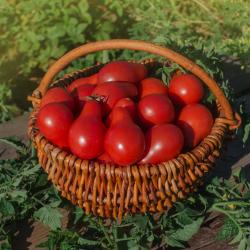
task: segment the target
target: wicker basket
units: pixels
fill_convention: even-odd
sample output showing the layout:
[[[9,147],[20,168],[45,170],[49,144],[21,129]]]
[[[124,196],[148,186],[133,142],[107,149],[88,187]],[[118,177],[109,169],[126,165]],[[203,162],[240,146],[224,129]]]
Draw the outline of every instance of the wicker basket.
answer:
[[[36,148],[40,164],[48,174],[48,178],[60,190],[61,194],[73,203],[83,208],[85,212],[104,217],[112,217],[121,220],[124,214],[149,211],[156,212],[168,209],[179,199],[183,199],[201,183],[204,176],[211,168],[219,155],[223,140],[228,131],[237,128],[240,124],[240,116],[233,114],[230,104],[217,84],[196,64],[183,56],[169,49],[141,41],[131,40],[111,40],[86,44],[75,49],[66,54],[51,66],[38,87],[30,98],[34,107],[29,119],[28,133]],[[144,51],[161,56],[178,64],[198,77],[209,87],[217,99],[218,114],[211,132],[200,144],[191,151],[180,155],[175,159],[156,165],[135,165],[124,167],[111,164],[105,164],[94,161],[83,160],[51,144],[46,138],[41,135],[36,127],[36,118],[40,100],[45,93],[54,76],[75,59],[90,53],[108,49],[128,49]],[[60,86],[69,84],[77,78],[90,75],[98,71],[101,65],[97,65],[71,74],[53,83]],[[144,62],[150,69],[154,64],[151,60]]]

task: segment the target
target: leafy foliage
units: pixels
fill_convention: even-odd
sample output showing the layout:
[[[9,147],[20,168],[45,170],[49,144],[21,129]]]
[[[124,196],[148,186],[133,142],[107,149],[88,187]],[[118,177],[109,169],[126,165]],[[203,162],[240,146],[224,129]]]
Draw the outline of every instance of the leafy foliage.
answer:
[[[214,178],[212,183],[207,186],[207,190],[213,195],[213,203],[210,209],[214,211],[220,212],[226,216],[226,221],[219,234],[219,238],[224,239],[230,239],[231,244],[239,243],[239,249],[248,249],[250,246],[250,229],[249,225],[250,221],[250,204],[249,200],[250,194],[250,184],[247,180],[247,169],[239,169],[232,174],[233,181],[225,180],[221,180]]]
[[[34,216],[44,222],[48,222],[45,219],[53,217],[52,223],[48,223],[53,230],[59,227],[59,220],[60,216],[59,211],[55,212],[56,207],[60,206],[61,200],[56,190],[47,183],[47,176],[42,172],[40,167],[37,162],[34,149],[30,147],[28,148],[25,144],[14,138],[9,138],[7,139],[0,139],[1,141],[9,144],[15,147],[15,148],[19,153],[19,158],[15,160],[0,160],[0,243],[2,240],[7,247],[10,244],[11,238],[16,229],[15,222],[30,217],[34,212]]]
[[[183,44],[187,41],[195,45],[201,42],[206,47],[214,46],[218,54],[236,57],[240,58],[242,63],[246,68],[249,64],[250,43],[249,26],[250,22],[248,17],[250,14],[250,6],[249,1],[245,0],[236,1],[230,0],[217,1],[211,0],[205,1],[201,0],[185,1],[177,0],[165,1],[157,0],[153,1],[127,0],[123,7],[135,22],[130,28],[129,33],[131,38],[136,38],[150,40],[156,38],[159,34],[172,40]],[[116,0],[116,5],[113,0],[107,0],[108,3],[112,3],[113,8],[118,10],[121,6],[121,1]]]
[[[1,84],[0,87],[0,123],[10,120],[13,116],[19,114],[20,112],[20,111],[14,104],[10,104],[10,102],[12,97],[12,93],[10,88],[5,84]]]
[[[13,73],[32,76],[34,68],[45,71],[52,62],[74,47],[92,40],[100,40],[118,37],[134,38],[152,41],[156,39],[166,38],[182,45],[189,43],[195,46],[202,43],[205,48],[216,47],[216,53],[240,58],[244,66],[249,62],[250,37],[249,26],[250,4],[247,0],[233,1],[204,1],[200,0],[188,1],[175,0],[166,2],[158,0],[153,1],[129,0],[125,2],[118,0],[108,0],[92,1],[84,0],[78,1],[74,0],[34,1],[0,0],[0,50],[3,55],[0,60],[1,78],[9,80]],[[84,61],[102,60],[105,53],[98,57],[92,56]]]
[[[1,73],[0,78],[10,80],[12,76],[11,73],[25,75],[31,75],[33,70],[38,68],[43,71],[47,70],[48,65],[61,56],[67,51],[79,45],[87,42],[91,40],[101,40],[110,38],[110,34],[116,32],[116,27],[114,24],[117,19],[116,13],[111,13],[107,6],[102,5],[102,0],[98,6],[93,6],[86,0],[77,1],[75,0],[59,0],[51,1],[47,0],[39,1],[26,0],[21,2],[16,0],[9,1],[5,0],[0,0],[0,25],[1,29],[0,36],[0,50],[3,54],[0,61]],[[12,65],[12,69],[8,69],[8,65]]]

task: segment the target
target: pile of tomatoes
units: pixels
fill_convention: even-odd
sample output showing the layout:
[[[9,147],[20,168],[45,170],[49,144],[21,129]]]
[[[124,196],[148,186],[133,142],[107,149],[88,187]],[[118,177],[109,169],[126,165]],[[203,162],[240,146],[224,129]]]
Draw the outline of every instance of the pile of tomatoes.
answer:
[[[37,126],[42,134],[55,145],[74,154],[83,159],[94,159],[101,162],[112,163],[124,166],[137,163],[142,164],[155,164],[169,160],[175,157],[184,150],[189,150],[199,144],[203,138],[209,134],[213,125],[213,116],[207,107],[200,103],[204,95],[203,85],[198,78],[190,74],[177,74],[172,77],[168,87],[160,79],[149,77],[146,67],[142,64],[123,61],[114,61],[103,66],[98,73],[75,80],[66,88],[55,87],[48,90],[42,99],[37,119]]]

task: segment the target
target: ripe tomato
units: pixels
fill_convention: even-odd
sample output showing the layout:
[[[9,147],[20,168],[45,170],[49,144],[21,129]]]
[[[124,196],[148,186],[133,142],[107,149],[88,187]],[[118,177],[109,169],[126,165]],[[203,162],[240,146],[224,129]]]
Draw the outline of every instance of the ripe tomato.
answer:
[[[75,106],[74,100],[72,96],[64,89],[59,87],[55,87],[50,89],[49,89],[44,96],[41,101],[41,107],[42,107],[50,103],[62,103],[66,105],[73,111]]]
[[[184,141],[183,135],[180,129],[176,126],[172,124],[163,124],[159,125],[156,125],[149,129],[146,134],[146,146],[145,155],[140,162],[143,164],[148,163],[155,164],[167,161],[172,159],[178,155],[181,151],[183,147]]]
[[[71,148],[72,153],[83,159],[92,159],[101,155],[104,151],[104,145],[103,145],[106,129],[101,119],[101,107],[99,103],[93,100],[91,101],[87,101],[80,116],[76,119],[70,128],[69,133],[68,139],[70,150]]]
[[[119,115],[115,113],[113,117],[114,117],[115,121],[113,119],[111,122],[111,126],[108,130],[106,134],[104,144],[105,150],[116,164],[124,165],[129,165],[134,163],[141,159],[143,155],[145,148],[145,140],[144,135],[140,127],[133,123],[131,118],[128,118],[128,112],[123,108],[115,108],[114,112],[118,111]]]
[[[137,115],[136,105],[135,104],[133,100],[129,98],[123,98],[121,99],[115,104],[114,109],[118,107],[125,108],[129,113],[131,117],[135,120]]]
[[[188,104],[197,103],[201,101],[204,95],[204,90],[201,82],[196,76],[189,74],[181,74],[183,75],[178,75],[173,77],[170,82],[169,89],[169,95],[172,101],[176,104],[180,106],[183,106]]]
[[[65,105],[61,103],[49,103],[40,109],[37,119],[37,125],[41,133],[49,140],[56,145],[63,148],[68,148],[68,132],[73,121],[73,115],[70,109]]]
[[[71,92],[76,88],[83,85],[87,84],[96,85],[98,82],[98,73],[92,75],[91,76],[79,78],[74,81],[67,87],[67,91]]]
[[[168,93],[168,89],[166,85],[160,80],[156,78],[150,77],[151,78],[146,78],[139,83],[139,97],[140,99],[147,95],[154,94],[166,94]]]
[[[132,118],[129,112],[129,111],[124,108],[120,107],[116,107],[112,109],[112,110],[108,116],[106,120],[106,125],[109,127],[114,125],[115,124],[124,120],[128,121],[133,122]]]
[[[133,63],[133,66],[137,74],[138,79],[138,83],[139,82],[146,78],[148,73],[147,69],[143,64],[139,63]]]
[[[103,163],[112,163],[112,159],[111,158],[108,154],[109,153],[105,152],[103,154],[98,157],[98,160]]]
[[[121,81],[126,82],[135,83],[139,81],[138,73],[137,73],[133,64],[126,61],[114,61],[104,65],[104,67],[100,69],[98,77],[99,83],[110,82],[117,81]]]
[[[177,122],[177,124],[181,129],[184,135],[185,140],[185,144],[188,148],[192,148],[196,146],[203,139],[209,134],[212,128],[213,124],[213,117],[210,111],[204,106],[200,104],[189,104],[182,109],[179,115]]]
[[[135,97],[137,94],[137,90],[136,86],[130,83],[126,82],[111,82],[109,83],[103,83],[98,85],[95,89],[92,94],[94,96],[99,96],[103,98],[105,103],[104,107],[105,113],[109,113],[116,103],[121,99],[127,97]]]
[[[138,114],[140,118],[144,125],[148,126],[158,124],[169,123],[173,121],[175,116],[175,111],[172,103],[169,98],[165,95],[161,94],[152,94],[146,96],[142,98],[138,104]]]
[[[81,110],[86,100],[87,95],[88,96],[92,96],[91,95],[94,90],[96,86],[94,85],[89,84],[85,84],[83,85],[82,85],[76,88],[75,95],[75,102],[76,102],[78,107],[79,107]]]

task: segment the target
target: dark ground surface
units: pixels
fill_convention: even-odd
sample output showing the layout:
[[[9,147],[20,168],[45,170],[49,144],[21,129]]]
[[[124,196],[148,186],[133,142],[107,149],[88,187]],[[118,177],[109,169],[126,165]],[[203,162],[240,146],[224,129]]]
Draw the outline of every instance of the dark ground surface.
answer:
[[[237,248],[232,246],[231,246],[224,242],[215,240],[217,233],[223,222],[223,217],[217,214],[212,213],[196,235],[188,242],[189,247],[185,249],[194,250],[232,250]],[[229,142],[226,150],[216,165],[213,174],[227,178],[230,176],[232,169],[241,166],[250,168],[250,140],[243,149],[241,140],[238,138],[233,139],[235,140]],[[242,72],[237,64],[231,62],[227,62],[223,64],[226,79],[227,77],[235,91],[236,101],[238,104],[245,101],[247,113],[250,117],[250,74]],[[20,232],[15,236],[14,245],[14,250],[37,249],[35,246],[46,238],[48,230],[40,222],[27,221],[20,223]],[[28,114],[23,114],[25,115],[16,118],[9,122],[0,125],[0,137],[16,136],[27,142],[27,134],[26,136]],[[15,158],[15,150],[1,143],[0,144],[0,159]],[[66,227],[67,224],[67,212],[63,210],[64,218],[63,222]],[[19,106],[27,105],[25,103]],[[250,170],[249,172],[249,180],[250,178]]]

